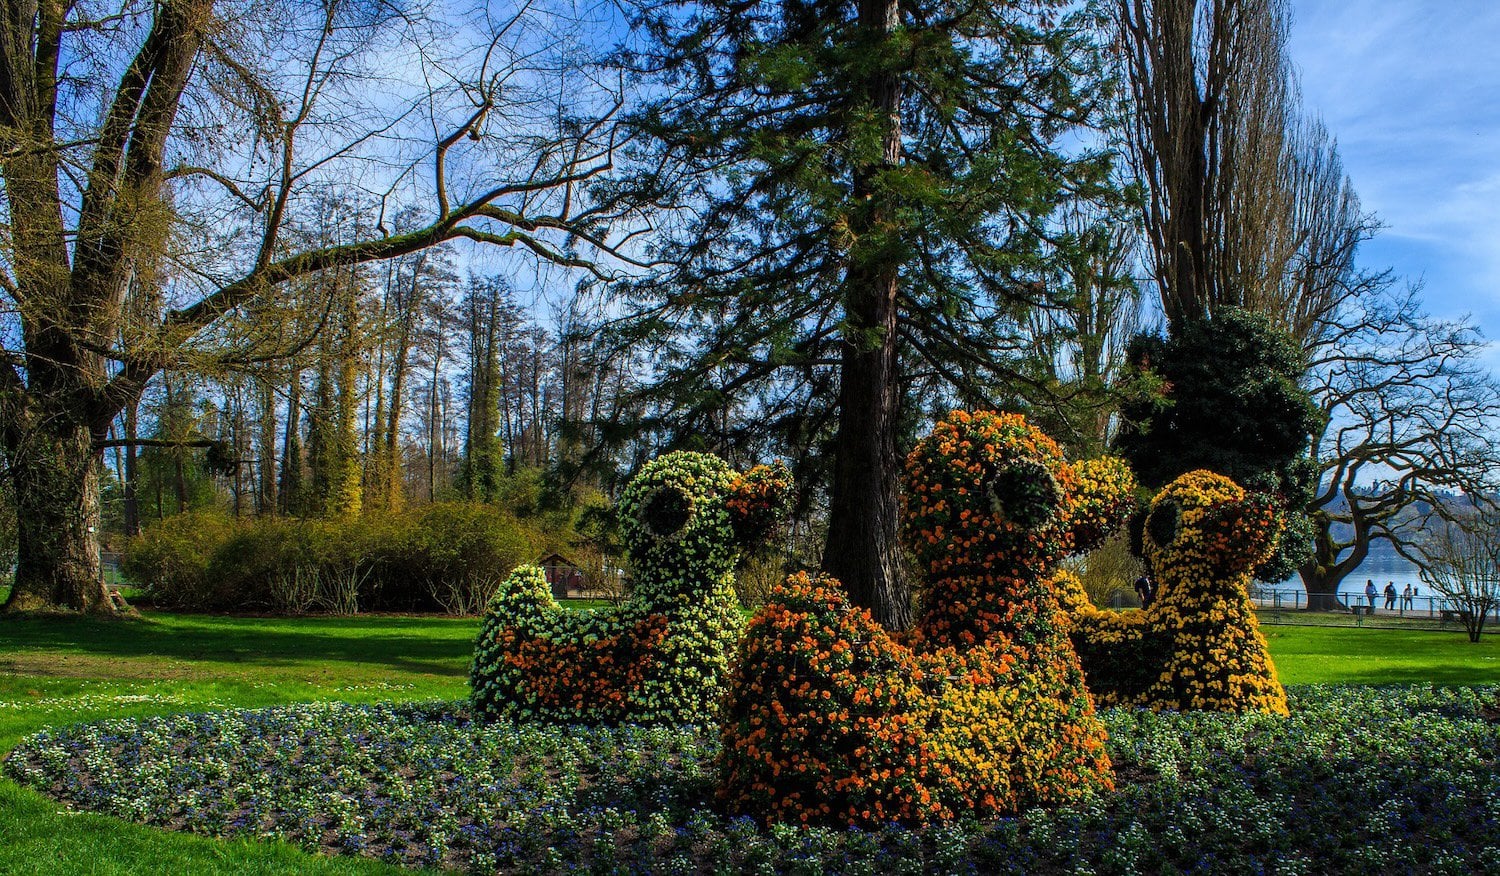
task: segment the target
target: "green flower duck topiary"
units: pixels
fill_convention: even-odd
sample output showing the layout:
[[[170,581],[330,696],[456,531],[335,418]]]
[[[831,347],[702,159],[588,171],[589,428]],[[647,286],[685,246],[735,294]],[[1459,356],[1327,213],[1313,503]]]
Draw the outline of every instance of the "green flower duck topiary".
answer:
[[[647,464],[625,490],[619,508],[624,541],[634,569],[631,595],[617,608],[584,612],[562,609],[552,596],[541,568],[521,566],[504,582],[486,610],[471,665],[471,702],[479,715],[561,723],[701,724],[711,721],[722,697],[727,661],[744,624],[732,581],[741,548],[767,536],[789,501],[792,480],[784,465],[759,466],[742,475],[713,455],[674,451]]]

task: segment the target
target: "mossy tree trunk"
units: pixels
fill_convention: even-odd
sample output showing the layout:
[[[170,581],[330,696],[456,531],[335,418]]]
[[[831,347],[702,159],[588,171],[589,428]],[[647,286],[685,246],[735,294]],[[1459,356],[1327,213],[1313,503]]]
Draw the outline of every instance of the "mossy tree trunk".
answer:
[[[88,426],[62,423],[55,427],[30,431],[24,444],[10,449],[18,516],[18,563],[14,585],[2,611],[6,613],[63,608],[82,612],[112,614],[117,610],[102,579],[99,552],[99,461],[93,448],[94,436]]]

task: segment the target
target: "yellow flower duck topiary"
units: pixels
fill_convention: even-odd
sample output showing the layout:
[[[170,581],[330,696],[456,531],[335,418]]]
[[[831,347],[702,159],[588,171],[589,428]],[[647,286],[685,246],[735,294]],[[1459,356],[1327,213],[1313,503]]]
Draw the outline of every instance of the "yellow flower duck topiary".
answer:
[[[1083,660],[1090,689],[1101,704],[1136,705],[1158,710],[1201,710],[1287,714],[1287,703],[1249,599],[1250,572],[1273,550],[1282,525],[1270,500],[1248,493],[1227,477],[1201,469],[1179,476],[1155,498],[1143,523],[1142,554],[1156,578],[1157,596],[1144,611],[1120,613],[1094,609],[1073,577],[1060,574],[1055,582],[1075,612],[1074,641]]]

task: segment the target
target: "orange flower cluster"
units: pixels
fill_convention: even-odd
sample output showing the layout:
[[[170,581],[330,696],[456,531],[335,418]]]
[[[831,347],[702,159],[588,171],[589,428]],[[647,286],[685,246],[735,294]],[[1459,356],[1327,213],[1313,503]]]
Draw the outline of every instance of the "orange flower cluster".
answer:
[[[778,461],[770,465],[759,465],[735,479],[726,502],[736,537],[742,545],[753,547],[761,544],[775,531],[779,524],[789,513],[793,495],[794,483],[789,469],[784,462]]]
[[[519,676],[521,687],[540,709],[557,709],[591,714],[600,721],[611,722],[626,719],[627,697],[639,689],[646,677],[646,669],[661,658],[660,649],[669,629],[666,615],[652,613],[615,635],[590,641],[565,640],[558,642],[511,628],[501,629],[497,635],[497,647],[505,667]]]
[[[1060,803],[1112,785],[1103,726],[1095,716],[1059,605],[1049,585],[1050,567],[1073,545],[1075,510],[1088,492],[1055,443],[1017,416],[959,411],[941,422],[907,459],[906,535],[909,547],[928,569],[920,625],[906,636],[892,636],[862,611],[850,610],[830,579],[791,578],[749,624],[731,682],[720,758],[721,794],[730,809],[770,820],[869,825],[892,821],[915,824],[969,813],[990,818],[1030,806]],[[1100,492],[1094,520],[1121,504]]]
[[[1155,498],[1146,521],[1142,547],[1157,579],[1157,598],[1146,611],[1123,614],[1097,611],[1085,601],[1078,607],[1073,636],[1085,666],[1092,692],[1102,703],[1139,705],[1155,709],[1287,713],[1286,697],[1277,677],[1248,596],[1250,571],[1274,549],[1282,525],[1272,502],[1248,493],[1228,478],[1203,469],[1179,476]],[[1055,584],[1062,592],[1078,585],[1060,575]]]

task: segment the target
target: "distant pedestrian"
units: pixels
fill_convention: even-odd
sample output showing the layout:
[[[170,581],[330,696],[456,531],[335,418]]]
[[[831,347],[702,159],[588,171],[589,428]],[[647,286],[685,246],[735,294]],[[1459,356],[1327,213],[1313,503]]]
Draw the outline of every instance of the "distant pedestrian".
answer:
[[[1389,582],[1384,589],[1385,603],[1384,608],[1388,610],[1392,610],[1396,609],[1396,601],[1398,597],[1398,593],[1393,582]]]
[[[1148,574],[1143,574],[1135,581],[1134,588],[1141,602],[1142,608],[1148,608],[1152,602],[1154,597],[1155,587]]]
[[[1414,610],[1414,591],[1412,585],[1408,582],[1403,589],[1401,597],[1401,606],[1403,610]]]
[[[1378,591],[1372,579],[1367,579],[1367,583],[1365,589],[1365,595],[1367,600],[1370,613],[1374,612],[1376,599],[1378,595]]]

